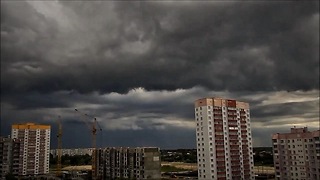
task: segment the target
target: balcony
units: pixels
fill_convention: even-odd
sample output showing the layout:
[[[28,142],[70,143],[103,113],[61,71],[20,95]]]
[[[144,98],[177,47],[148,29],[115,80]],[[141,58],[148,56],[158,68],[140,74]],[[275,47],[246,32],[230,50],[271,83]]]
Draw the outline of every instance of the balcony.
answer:
[[[224,145],[223,144],[221,145],[216,145],[216,149],[224,149]]]

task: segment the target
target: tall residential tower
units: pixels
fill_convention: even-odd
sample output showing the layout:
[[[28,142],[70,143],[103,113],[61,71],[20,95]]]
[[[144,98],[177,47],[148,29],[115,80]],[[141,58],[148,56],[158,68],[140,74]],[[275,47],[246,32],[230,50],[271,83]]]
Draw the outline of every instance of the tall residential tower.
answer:
[[[11,136],[14,139],[20,139],[22,148],[22,175],[31,175],[44,174],[49,173],[49,168],[50,146],[50,125],[40,125],[32,123],[27,123],[25,124],[16,124],[12,125],[12,129]]]
[[[248,103],[241,102],[234,100],[230,100],[218,98],[204,98],[195,101],[195,119],[197,126],[196,134],[197,142],[198,174],[198,180],[205,180],[209,179],[216,180],[247,180],[254,179],[253,166],[252,140],[250,124],[250,112]]]

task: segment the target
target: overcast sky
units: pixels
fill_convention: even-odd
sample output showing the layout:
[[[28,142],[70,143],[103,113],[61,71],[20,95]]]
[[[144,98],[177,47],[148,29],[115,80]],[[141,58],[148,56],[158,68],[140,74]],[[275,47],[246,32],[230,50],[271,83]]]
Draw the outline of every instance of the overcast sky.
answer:
[[[162,148],[195,148],[194,100],[204,97],[218,97],[242,101],[250,103],[253,140],[255,146],[271,146],[271,133],[286,132],[293,126],[301,127],[306,126],[311,130],[319,129],[319,1],[270,1],[248,2],[232,1],[162,1],[119,1],[15,1],[3,0],[1,4],[1,135],[8,135],[11,131],[11,124],[29,122],[43,123],[52,125],[52,147],[56,148],[57,119],[60,114],[63,125],[63,144],[64,148],[91,147],[90,131],[83,121],[93,121],[82,114],[86,113],[97,118],[102,130],[98,134],[98,146],[158,146]],[[75,112],[76,107],[80,113]]]

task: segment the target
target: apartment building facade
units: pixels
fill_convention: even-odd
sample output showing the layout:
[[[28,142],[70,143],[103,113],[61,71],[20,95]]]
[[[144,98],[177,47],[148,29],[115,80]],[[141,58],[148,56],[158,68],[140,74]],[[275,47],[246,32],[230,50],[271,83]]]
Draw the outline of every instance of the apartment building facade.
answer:
[[[19,139],[21,142],[22,152],[21,171],[21,175],[36,175],[45,174],[49,173],[49,169],[50,147],[50,131],[51,129],[50,125],[43,125],[31,123],[27,123],[23,124],[13,124],[12,126],[11,137],[14,139]]]
[[[18,176],[22,173],[21,168],[22,162],[21,164],[22,150],[21,141],[17,139],[12,139],[9,137],[0,137],[0,179],[5,179],[5,176],[10,173],[11,174],[15,176]]]
[[[195,101],[195,113],[196,129],[197,147],[198,169],[198,180],[205,180],[209,179],[216,180],[247,180],[254,179],[253,164],[253,159],[252,138],[250,124],[250,112],[248,103],[233,100],[218,98],[203,98]]]
[[[99,149],[97,159],[98,167],[97,165],[98,175],[99,179],[118,179],[116,178],[125,179],[161,179],[161,174],[160,170],[161,166],[160,155],[160,149],[155,147],[138,147],[134,148],[122,147],[108,147],[110,148]]]
[[[86,154],[90,156],[92,155],[93,149],[94,148],[76,148],[74,149],[61,149],[62,153],[62,155],[67,155],[71,156],[78,155],[86,155]],[[53,156],[54,157],[56,157],[58,152],[58,150],[56,149],[51,149],[50,152]]]
[[[319,180],[320,178],[320,130],[314,131],[308,131],[308,127],[300,128],[293,127],[289,133],[277,133],[272,135],[273,150],[274,158],[275,173],[276,179],[287,180]]]

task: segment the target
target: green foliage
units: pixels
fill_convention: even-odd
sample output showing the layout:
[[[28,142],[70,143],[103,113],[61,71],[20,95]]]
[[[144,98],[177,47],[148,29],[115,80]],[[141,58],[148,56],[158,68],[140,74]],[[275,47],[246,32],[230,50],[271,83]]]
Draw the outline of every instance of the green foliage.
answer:
[[[8,180],[17,180],[17,177],[16,179],[12,173],[8,173],[7,175],[6,173],[5,179]]]
[[[196,163],[197,163],[197,154],[196,149],[178,149],[176,150],[161,150],[161,161],[174,162]],[[255,153],[254,158],[255,165],[273,166],[273,162],[272,147],[255,147],[254,146],[253,151]]]
[[[262,166],[260,165],[269,166],[273,166],[274,164],[273,160],[272,147],[256,147],[252,149],[255,154],[253,158],[254,158],[254,164],[257,166]]]
[[[61,163],[63,166],[67,166],[72,165],[72,166],[81,165],[90,165],[92,157],[90,155],[86,154],[87,155],[76,155],[72,156],[68,155],[63,155],[61,158]],[[55,166],[57,163],[57,157],[50,156],[50,164],[51,166]]]
[[[195,149],[180,149],[176,150],[162,150],[161,155],[161,159],[162,161],[173,162],[179,162],[192,163],[196,163],[197,161],[197,154]]]

